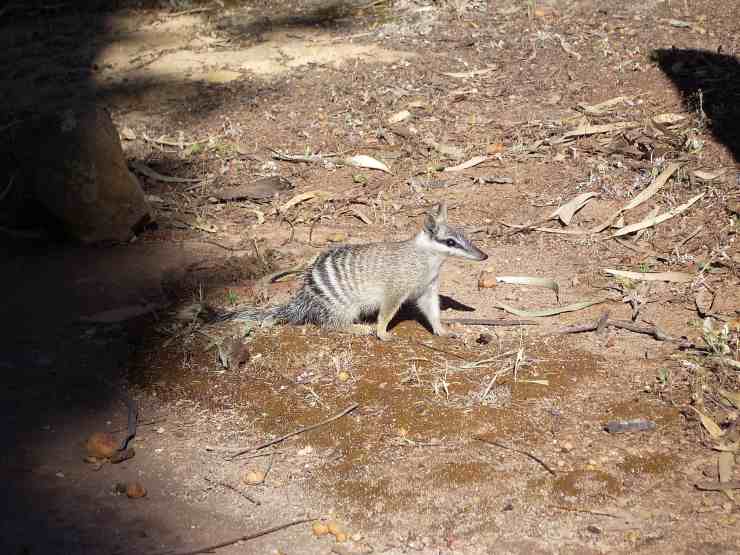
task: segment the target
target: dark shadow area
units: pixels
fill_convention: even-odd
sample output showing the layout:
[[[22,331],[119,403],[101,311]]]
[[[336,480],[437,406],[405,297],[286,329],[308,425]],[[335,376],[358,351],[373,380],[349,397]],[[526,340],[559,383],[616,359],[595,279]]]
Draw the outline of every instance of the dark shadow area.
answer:
[[[98,54],[113,40],[110,17],[123,10],[167,7],[167,11],[176,11],[168,2],[116,0],[60,2],[16,1],[0,6],[0,183],[0,286],[4,292],[0,306],[4,330],[0,350],[0,433],[8,440],[0,464],[0,471],[6,479],[0,529],[6,553],[130,553],[159,550],[162,537],[171,539],[170,547],[176,547],[178,530],[167,530],[166,520],[154,513],[144,519],[127,514],[125,506],[105,489],[91,490],[85,479],[93,471],[82,462],[84,441],[90,433],[107,429],[105,419],[109,417],[115,429],[125,424],[126,408],[120,400],[127,385],[127,365],[137,341],[125,324],[84,323],[80,317],[133,302],[143,305],[153,303],[165,310],[171,302],[192,294],[192,276],[212,288],[243,282],[245,276],[217,265],[197,271],[198,257],[188,259],[177,245],[146,246],[80,247],[65,243],[57,224],[24,189],[13,144],[14,131],[39,114],[109,101],[119,95],[140,95],[152,88],[168,89],[174,97],[190,96],[199,98],[193,118],[203,118],[237,94],[243,103],[258,96],[262,90],[246,79],[230,89],[215,87],[203,88],[177,80],[131,80],[115,87],[105,88],[96,83]],[[284,15],[268,20],[225,20],[219,27],[225,34],[258,36],[267,28],[329,25],[348,14],[341,3],[326,3],[305,16]],[[214,2],[194,2],[193,7],[213,7],[214,18],[222,8]],[[100,471],[113,486],[118,474],[109,467]],[[135,473],[136,458],[121,465]],[[270,2],[243,3],[268,9]],[[71,476],[58,470],[62,465],[75,470]],[[158,261],[149,269],[146,261]]]
[[[737,57],[703,50],[671,48],[653,50],[651,57],[672,81],[675,86],[681,93],[686,110],[697,113],[701,117],[705,116],[708,128],[717,140],[726,146],[736,160],[740,162],[740,62]]]
[[[388,327],[389,331],[404,321],[416,321],[426,329],[431,334],[433,333],[431,325],[415,304],[409,302],[403,304],[396,315],[391,320]],[[461,303],[446,295],[440,295],[440,310],[444,311],[449,309],[466,312],[474,312],[475,308]],[[368,321],[373,323],[376,321],[374,316]]]

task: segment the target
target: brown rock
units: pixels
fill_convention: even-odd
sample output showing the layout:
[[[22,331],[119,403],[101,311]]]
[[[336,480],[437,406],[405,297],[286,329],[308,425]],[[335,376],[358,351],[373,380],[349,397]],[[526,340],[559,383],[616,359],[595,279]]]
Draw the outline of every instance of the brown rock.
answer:
[[[493,288],[497,287],[496,276],[493,272],[484,272],[479,276],[478,285],[479,289],[489,288]]]
[[[128,483],[126,490],[126,495],[130,498],[141,498],[146,496],[147,490],[138,482]]]
[[[89,437],[86,443],[86,449],[89,455],[96,458],[110,458],[116,453],[118,445],[116,443],[113,437],[109,434],[101,432],[96,432]]]
[[[67,233],[82,242],[95,242],[107,240],[124,241],[130,239],[135,231],[149,220],[150,208],[136,178],[129,172],[122,150],[118,133],[107,112],[99,108],[72,110],[37,117],[16,130],[14,151],[20,163],[25,186],[41,204],[60,220]]]

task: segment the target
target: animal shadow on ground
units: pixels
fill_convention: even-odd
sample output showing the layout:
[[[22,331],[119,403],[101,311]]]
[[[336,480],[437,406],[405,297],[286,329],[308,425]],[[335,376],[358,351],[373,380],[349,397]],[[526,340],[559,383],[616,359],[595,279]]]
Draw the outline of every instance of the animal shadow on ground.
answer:
[[[703,50],[670,48],[672,49],[657,49],[652,52],[651,58],[672,81],[676,88],[681,92],[686,109],[698,113],[701,117],[705,117],[707,126],[717,140],[723,143],[733,155],[736,161],[740,161],[740,63],[737,57]]]

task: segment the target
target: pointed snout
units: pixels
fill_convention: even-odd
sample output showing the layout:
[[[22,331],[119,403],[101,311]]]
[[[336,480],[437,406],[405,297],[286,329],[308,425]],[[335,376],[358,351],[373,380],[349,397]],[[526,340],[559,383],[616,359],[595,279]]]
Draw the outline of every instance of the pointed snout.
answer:
[[[471,245],[470,253],[470,257],[475,260],[480,261],[484,261],[488,259],[488,254],[487,254],[478,248],[474,245]]]

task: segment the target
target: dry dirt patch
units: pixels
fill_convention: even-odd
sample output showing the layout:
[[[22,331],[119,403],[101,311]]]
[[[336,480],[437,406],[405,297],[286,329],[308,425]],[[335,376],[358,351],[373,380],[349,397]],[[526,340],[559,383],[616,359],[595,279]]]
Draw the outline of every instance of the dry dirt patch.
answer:
[[[207,30],[200,19],[193,17],[166,24],[153,24],[138,30],[118,33],[99,54],[95,63],[104,70],[97,75],[99,86],[114,86],[126,80],[202,81],[222,83],[236,80],[250,74],[265,78],[282,75],[296,68],[309,65],[325,66],[334,68],[366,62],[389,64],[403,61],[414,56],[414,53],[384,48],[376,44],[356,44],[345,40],[339,41],[333,33],[311,28],[287,31],[272,31],[261,34],[259,43],[236,49],[229,46],[221,46],[223,40],[203,31]]]

